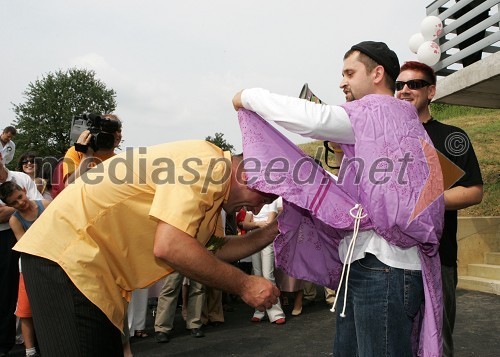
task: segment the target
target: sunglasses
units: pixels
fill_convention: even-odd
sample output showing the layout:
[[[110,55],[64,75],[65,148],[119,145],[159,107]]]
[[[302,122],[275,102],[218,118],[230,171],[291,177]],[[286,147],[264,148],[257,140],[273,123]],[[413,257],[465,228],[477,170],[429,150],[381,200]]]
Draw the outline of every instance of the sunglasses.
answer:
[[[35,160],[33,159],[26,159],[28,160],[23,160],[21,163],[24,165],[30,164],[34,164],[35,162]]]
[[[396,91],[400,91],[405,87],[403,86],[407,85],[409,89],[414,90],[420,89],[431,85],[430,83],[422,79],[413,79],[415,80],[410,80],[405,82],[403,81],[396,81]]]

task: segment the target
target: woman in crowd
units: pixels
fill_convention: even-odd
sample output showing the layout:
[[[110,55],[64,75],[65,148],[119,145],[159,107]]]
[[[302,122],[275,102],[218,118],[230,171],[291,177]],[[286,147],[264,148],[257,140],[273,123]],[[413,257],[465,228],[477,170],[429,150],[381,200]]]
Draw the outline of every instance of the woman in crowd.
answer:
[[[48,180],[43,177],[42,168],[42,159],[34,152],[25,152],[19,159],[17,167],[17,171],[22,172],[30,176],[37,186],[37,188],[42,195],[44,199],[49,200],[53,200],[50,191],[50,184]]]

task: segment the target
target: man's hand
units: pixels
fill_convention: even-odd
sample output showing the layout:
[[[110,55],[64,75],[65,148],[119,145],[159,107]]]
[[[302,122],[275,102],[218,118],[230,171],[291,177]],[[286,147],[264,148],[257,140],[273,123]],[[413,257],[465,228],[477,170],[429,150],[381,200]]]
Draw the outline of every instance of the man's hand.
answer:
[[[237,111],[241,108],[243,108],[242,102],[241,99],[241,95],[243,91],[244,90],[242,90],[237,93],[236,94],[233,98],[233,101],[232,99],[234,109]]]
[[[85,145],[87,146],[87,151],[84,153],[83,153],[85,157],[93,157],[94,152],[92,148],[91,148],[89,144],[91,139],[92,134],[91,134],[89,130],[84,130],[80,135],[77,141],[78,144]]]
[[[241,289],[240,295],[244,302],[260,311],[263,311],[272,307],[272,305],[276,304],[280,295],[279,289],[268,280],[264,278],[252,275],[246,277],[246,280]]]
[[[3,204],[0,204],[0,223],[7,223],[12,215],[16,210],[14,208],[7,206]]]

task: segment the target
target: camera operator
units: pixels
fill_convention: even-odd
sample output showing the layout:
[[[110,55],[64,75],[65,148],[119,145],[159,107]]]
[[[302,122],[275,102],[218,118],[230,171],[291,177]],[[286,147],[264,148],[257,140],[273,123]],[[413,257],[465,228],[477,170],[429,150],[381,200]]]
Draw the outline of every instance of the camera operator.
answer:
[[[63,180],[65,186],[75,181],[79,177],[93,167],[105,160],[115,155],[114,149],[119,146],[119,145],[122,140],[121,127],[121,121],[115,114],[107,114],[102,116],[103,118],[118,122],[119,124],[119,129],[111,133],[114,137],[114,145],[110,148],[99,148],[95,151],[90,144],[92,137],[91,131],[87,130],[83,131],[80,135],[75,146],[70,147],[66,153],[64,159],[65,164],[63,166]],[[79,145],[80,147],[85,146],[86,152],[78,151],[74,148]]]

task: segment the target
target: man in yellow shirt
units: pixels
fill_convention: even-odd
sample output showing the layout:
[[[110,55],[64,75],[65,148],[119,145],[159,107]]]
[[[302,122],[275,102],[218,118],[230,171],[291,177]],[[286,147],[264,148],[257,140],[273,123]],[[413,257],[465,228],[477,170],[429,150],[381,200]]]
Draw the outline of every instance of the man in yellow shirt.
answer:
[[[233,212],[245,207],[256,212],[276,198],[248,188],[241,156],[234,156],[205,141],[185,141],[126,151],[96,166],[67,187],[39,218],[14,249],[22,252],[23,269],[42,355],[53,356],[121,356],[123,352],[120,337],[127,298],[133,290],[147,286],[174,270],[199,282],[239,295],[250,305],[260,309],[268,308],[277,302],[279,290],[266,279],[247,275],[224,261],[235,261],[261,249],[272,241],[278,232],[276,222],[252,233],[252,238],[213,238],[223,236],[220,211]],[[214,250],[215,255],[208,251],[205,246]]]

